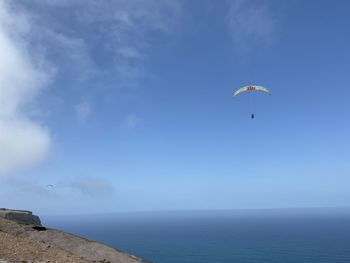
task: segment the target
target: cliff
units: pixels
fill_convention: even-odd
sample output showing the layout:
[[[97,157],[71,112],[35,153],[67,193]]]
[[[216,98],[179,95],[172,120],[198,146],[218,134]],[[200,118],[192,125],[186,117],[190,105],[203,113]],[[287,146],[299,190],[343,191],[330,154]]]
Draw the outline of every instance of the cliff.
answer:
[[[134,263],[149,262],[135,256],[125,253],[103,244],[54,229],[47,228],[41,225],[39,217],[35,216],[29,211],[0,209],[0,262],[75,262],[79,263],[88,262]]]
[[[8,219],[11,220],[16,221],[16,222],[30,225],[34,225],[41,226],[41,222],[39,217],[35,215],[33,215],[31,211],[21,210],[15,210],[3,208],[0,208],[0,218]]]

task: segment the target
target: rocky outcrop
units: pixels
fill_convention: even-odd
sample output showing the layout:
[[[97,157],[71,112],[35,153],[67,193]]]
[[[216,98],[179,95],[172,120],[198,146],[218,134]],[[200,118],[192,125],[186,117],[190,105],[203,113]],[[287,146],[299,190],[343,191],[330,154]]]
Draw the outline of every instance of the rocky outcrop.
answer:
[[[0,217],[0,262],[74,262],[89,263],[87,262],[134,263],[149,262],[137,257],[120,251],[106,245],[57,230],[44,227],[40,225],[40,220],[28,220],[23,220],[24,217],[16,215],[15,219],[6,217],[4,212]],[[20,211],[16,213],[35,216],[30,211]],[[13,210],[3,210],[1,211],[15,211]]]
[[[35,215],[33,215],[31,211],[21,210],[15,210],[3,208],[0,208],[0,218],[2,218],[12,220],[17,222],[18,223],[34,225],[41,226],[41,222],[39,217]]]

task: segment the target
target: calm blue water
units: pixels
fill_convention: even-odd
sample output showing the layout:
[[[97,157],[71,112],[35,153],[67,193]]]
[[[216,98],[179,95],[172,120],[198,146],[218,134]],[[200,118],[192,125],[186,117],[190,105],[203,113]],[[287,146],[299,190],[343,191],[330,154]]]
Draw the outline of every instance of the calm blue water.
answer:
[[[175,212],[159,213],[137,213],[93,216],[90,220],[84,217],[43,217],[43,223],[47,226],[57,228],[111,245],[125,251],[159,263],[207,263],[257,263],[268,262],[329,263],[350,263],[350,215],[349,211],[330,210],[282,210],[240,211]]]

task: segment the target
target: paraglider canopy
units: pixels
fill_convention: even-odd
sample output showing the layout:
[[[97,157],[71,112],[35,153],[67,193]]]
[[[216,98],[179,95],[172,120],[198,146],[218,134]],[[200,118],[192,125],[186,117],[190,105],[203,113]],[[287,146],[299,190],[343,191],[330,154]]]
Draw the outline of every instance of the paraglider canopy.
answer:
[[[240,88],[234,92],[233,97],[234,97],[242,93],[250,91],[260,91],[268,94],[271,95],[271,92],[266,88],[261,86],[255,85],[249,85],[251,86],[247,86]],[[254,119],[255,115],[254,111],[251,108],[250,112],[251,116],[251,119]],[[248,100],[251,100],[251,96],[246,96],[250,99]]]
[[[265,92],[269,94],[271,94],[271,93],[267,88],[260,86],[254,85],[250,85],[252,86],[246,86],[239,89],[234,92],[233,96],[237,96],[239,94],[243,92],[252,91],[260,91]]]

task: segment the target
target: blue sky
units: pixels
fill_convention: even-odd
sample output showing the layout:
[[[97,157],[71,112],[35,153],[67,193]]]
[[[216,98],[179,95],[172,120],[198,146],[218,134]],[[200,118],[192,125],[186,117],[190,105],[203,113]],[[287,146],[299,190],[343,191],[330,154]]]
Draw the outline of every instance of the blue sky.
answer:
[[[302,207],[330,207],[349,206],[350,195],[348,189],[350,182],[349,98],[350,38],[348,31],[350,20],[347,13],[350,7],[349,1],[279,1],[275,0],[189,1],[176,0],[94,1],[12,1],[0,0],[0,177],[2,206],[34,210],[41,214],[99,212],[195,209],[275,208]],[[231,98],[234,90],[249,84],[263,85],[271,90],[272,96],[261,94]],[[252,110],[257,114],[254,120],[249,118]]]

